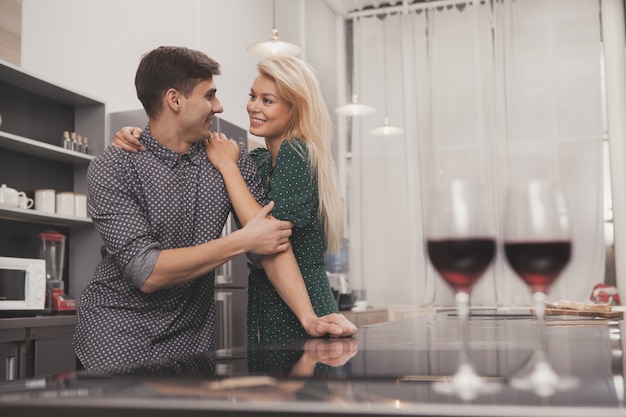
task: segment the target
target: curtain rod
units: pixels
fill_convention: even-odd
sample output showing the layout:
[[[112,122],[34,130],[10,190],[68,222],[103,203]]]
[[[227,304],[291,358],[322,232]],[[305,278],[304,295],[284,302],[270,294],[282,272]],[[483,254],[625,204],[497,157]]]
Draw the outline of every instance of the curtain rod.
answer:
[[[402,5],[388,6],[351,12],[347,14],[347,19],[353,19],[359,17],[371,17],[383,13],[389,14],[394,12],[404,14],[408,14],[409,11],[422,10],[433,8],[458,5],[459,4],[463,4],[472,3],[477,0],[434,0],[411,4],[409,6],[409,0],[403,0]]]

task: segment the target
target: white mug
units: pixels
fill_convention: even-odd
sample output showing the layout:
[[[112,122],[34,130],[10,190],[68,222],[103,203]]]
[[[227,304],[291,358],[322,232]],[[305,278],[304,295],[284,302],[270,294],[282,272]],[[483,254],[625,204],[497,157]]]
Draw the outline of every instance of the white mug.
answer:
[[[2,184],[0,187],[0,205],[3,205],[13,207],[18,207],[19,199],[18,195],[18,191],[12,188],[6,186],[6,184]]]
[[[75,197],[73,192],[60,192],[56,194],[56,213],[61,215],[70,216],[75,216]]]
[[[55,189],[40,189],[35,191],[35,210],[50,213],[55,213]]]
[[[29,209],[33,206],[34,202],[34,200],[28,197],[25,192],[18,192],[18,207],[21,208]]]
[[[86,218],[88,217],[87,212],[87,198],[85,194],[81,194],[77,193],[75,195],[75,209],[74,207],[75,213],[73,214],[77,217]]]

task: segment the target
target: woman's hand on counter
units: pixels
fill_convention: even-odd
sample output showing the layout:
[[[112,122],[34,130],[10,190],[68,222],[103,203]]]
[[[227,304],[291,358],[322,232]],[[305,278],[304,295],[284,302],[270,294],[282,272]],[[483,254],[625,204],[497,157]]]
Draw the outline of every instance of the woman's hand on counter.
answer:
[[[351,322],[342,314],[337,313],[333,313],[320,317],[316,317],[303,325],[310,336],[319,337],[329,336],[335,338],[348,337],[356,334],[358,330],[356,326]]]

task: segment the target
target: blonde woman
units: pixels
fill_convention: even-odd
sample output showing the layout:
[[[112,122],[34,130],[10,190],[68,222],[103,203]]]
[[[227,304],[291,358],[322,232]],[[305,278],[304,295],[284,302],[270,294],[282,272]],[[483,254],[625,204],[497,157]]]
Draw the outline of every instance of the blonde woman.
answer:
[[[292,251],[264,257],[261,265],[250,265],[248,297],[248,339],[250,343],[269,343],[305,337],[309,335],[318,336],[319,332],[311,331],[312,316],[325,319],[333,325],[330,336],[348,336],[356,333],[356,327],[340,314],[325,272],[324,255],[326,249],[337,250],[343,229],[341,202],[338,190],[335,166],[330,149],[332,127],[329,114],[322,97],[318,81],[311,66],[301,59],[290,57],[271,57],[257,63],[258,75],[254,81],[246,108],[250,118],[250,134],[264,138],[266,147],[252,150],[250,154],[257,167],[268,199],[276,202],[271,216],[294,223],[291,239]],[[222,175],[239,221],[244,225],[262,208],[249,192],[237,165],[240,148],[223,134],[213,133],[206,142],[205,146],[209,159]],[[129,150],[134,138],[124,129],[116,135],[115,144]]]

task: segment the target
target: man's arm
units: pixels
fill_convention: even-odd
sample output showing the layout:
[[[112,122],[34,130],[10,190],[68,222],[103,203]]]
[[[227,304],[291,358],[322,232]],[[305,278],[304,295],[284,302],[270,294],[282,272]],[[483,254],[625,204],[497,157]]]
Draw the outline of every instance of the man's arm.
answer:
[[[109,252],[114,254],[115,261],[124,274],[134,286],[145,292],[150,292],[190,281],[208,273],[240,253],[251,252],[262,254],[274,254],[288,249],[292,226],[290,222],[270,218],[269,214],[274,206],[273,202],[267,205],[242,228],[228,236],[210,241],[193,247],[166,249],[161,249],[160,244],[152,235],[149,218],[145,210],[140,204],[132,182],[127,179],[136,175],[127,163],[123,153],[118,150],[108,150],[92,162],[88,170],[89,202],[89,210],[95,226],[102,237]]]
[[[249,252],[272,255],[290,249],[289,238],[291,231],[291,223],[268,218],[270,212],[273,207],[273,202],[264,207],[242,228],[224,237],[217,239],[192,247],[169,249],[160,251],[152,273],[148,277],[141,288],[142,292],[151,292],[190,281],[208,273],[239,254]]]

